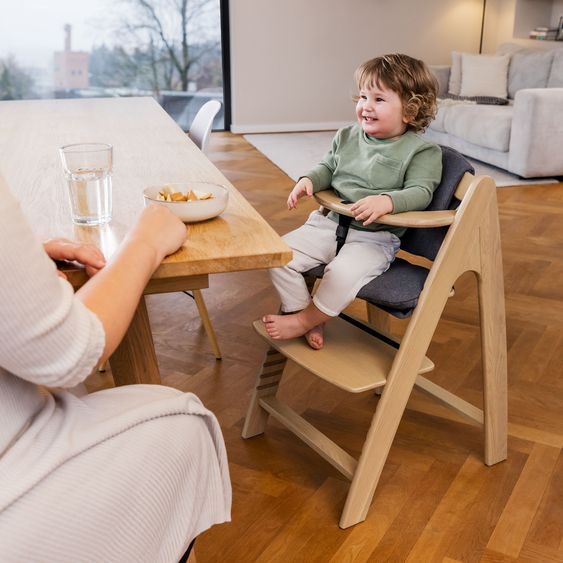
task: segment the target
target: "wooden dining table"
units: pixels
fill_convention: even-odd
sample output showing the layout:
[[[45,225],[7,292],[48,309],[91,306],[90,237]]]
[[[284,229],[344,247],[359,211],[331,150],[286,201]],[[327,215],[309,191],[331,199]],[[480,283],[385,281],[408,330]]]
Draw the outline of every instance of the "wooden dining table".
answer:
[[[153,98],[147,97],[13,101],[0,102],[0,172],[18,199],[30,224],[40,238],[63,237],[97,244],[109,260],[144,205],[142,192],[145,187],[176,182],[207,181],[225,186],[229,192],[228,206],[220,216],[203,222],[187,224],[187,239],[181,249],[163,261],[146,286],[144,294],[163,293],[208,288],[210,274],[269,268],[283,265],[291,259],[291,250],[268,224],[166,113]],[[113,179],[113,216],[110,222],[102,226],[79,226],[72,222],[68,195],[58,151],[62,144],[100,142],[112,144],[114,153]],[[124,339],[110,359],[115,385],[161,382],[145,301],[143,296]],[[68,270],[69,281],[77,288],[87,279],[83,269],[75,267]]]

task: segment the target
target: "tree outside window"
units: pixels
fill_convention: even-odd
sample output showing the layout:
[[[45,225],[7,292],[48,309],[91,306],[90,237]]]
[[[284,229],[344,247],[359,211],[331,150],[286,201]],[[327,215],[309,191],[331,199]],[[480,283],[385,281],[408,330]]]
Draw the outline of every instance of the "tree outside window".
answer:
[[[55,52],[50,72],[51,78],[49,86],[48,70],[27,69],[18,63],[17,54],[0,57],[0,100],[44,97],[75,97],[153,95],[184,129],[188,128],[198,108],[210,98],[222,100],[222,68],[219,0],[119,0],[110,4],[111,8],[104,11],[104,16],[91,23],[93,27],[97,26],[100,39],[94,41],[89,51],[74,51],[72,44],[72,22],[64,26],[64,50]],[[215,124],[222,128],[221,114]],[[90,0],[101,4],[102,0]]]

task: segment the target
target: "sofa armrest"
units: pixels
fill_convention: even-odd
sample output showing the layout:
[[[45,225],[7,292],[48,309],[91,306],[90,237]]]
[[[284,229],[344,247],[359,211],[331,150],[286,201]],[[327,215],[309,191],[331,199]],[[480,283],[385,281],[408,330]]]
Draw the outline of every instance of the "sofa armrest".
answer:
[[[515,93],[509,152],[509,170],[523,177],[535,177],[558,176],[563,175],[563,154],[561,150],[563,143],[563,88],[539,88],[535,89],[522,89]]]
[[[438,81],[439,88],[438,93],[438,97],[444,97],[448,93],[449,87],[449,80],[450,76],[451,66],[447,65],[430,65],[429,67],[436,77]]]

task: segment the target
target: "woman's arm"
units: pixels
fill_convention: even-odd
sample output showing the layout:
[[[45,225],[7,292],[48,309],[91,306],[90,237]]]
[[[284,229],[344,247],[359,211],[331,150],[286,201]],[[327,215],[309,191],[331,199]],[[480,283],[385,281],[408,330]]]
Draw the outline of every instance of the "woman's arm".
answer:
[[[144,210],[114,258],[84,286],[79,295],[75,295],[70,284],[57,276],[56,267],[29,226],[18,203],[0,175],[0,321],[0,367],[25,380],[48,386],[71,387],[83,381],[95,367],[101,358],[107,357],[119,342],[128,326],[147,280],[165,255],[177,249],[185,239],[186,227],[173,215],[163,208],[152,206]]]
[[[186,229],[184,224],[164,206],[148,206],[142,212],[136,224],[131,230],[116,254],[109,263],[85,284],[77,293],[77,298],[100,319],[105,330],[106,340],[102,360],[106,360],[121,341],[130,323],[145,286],[153,273],[165,256],[177,250],[186,239]]]

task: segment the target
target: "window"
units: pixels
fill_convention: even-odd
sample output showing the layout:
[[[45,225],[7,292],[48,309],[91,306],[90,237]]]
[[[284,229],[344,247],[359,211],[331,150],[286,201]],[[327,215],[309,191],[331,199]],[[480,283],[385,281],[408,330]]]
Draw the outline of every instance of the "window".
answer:
[[[7,0],[0,0],[0,13],[11,15],[0,19],[0,100],[14,99],[127,96],[154,96],[184,130],[188,130],[198,108],[209,99],[219,99],[225,106],[223,63],[226,54],[222,52],[222,17],[226,17],[226,0],[125,0],[119,3],[108,0],[92,0],[85,2],[70,0],[52,0],[48,3],[38,3],[32,12],[23,5]],[[215,129],[225,129],[225,117],[229,111],[219,112],[214,124]]]

